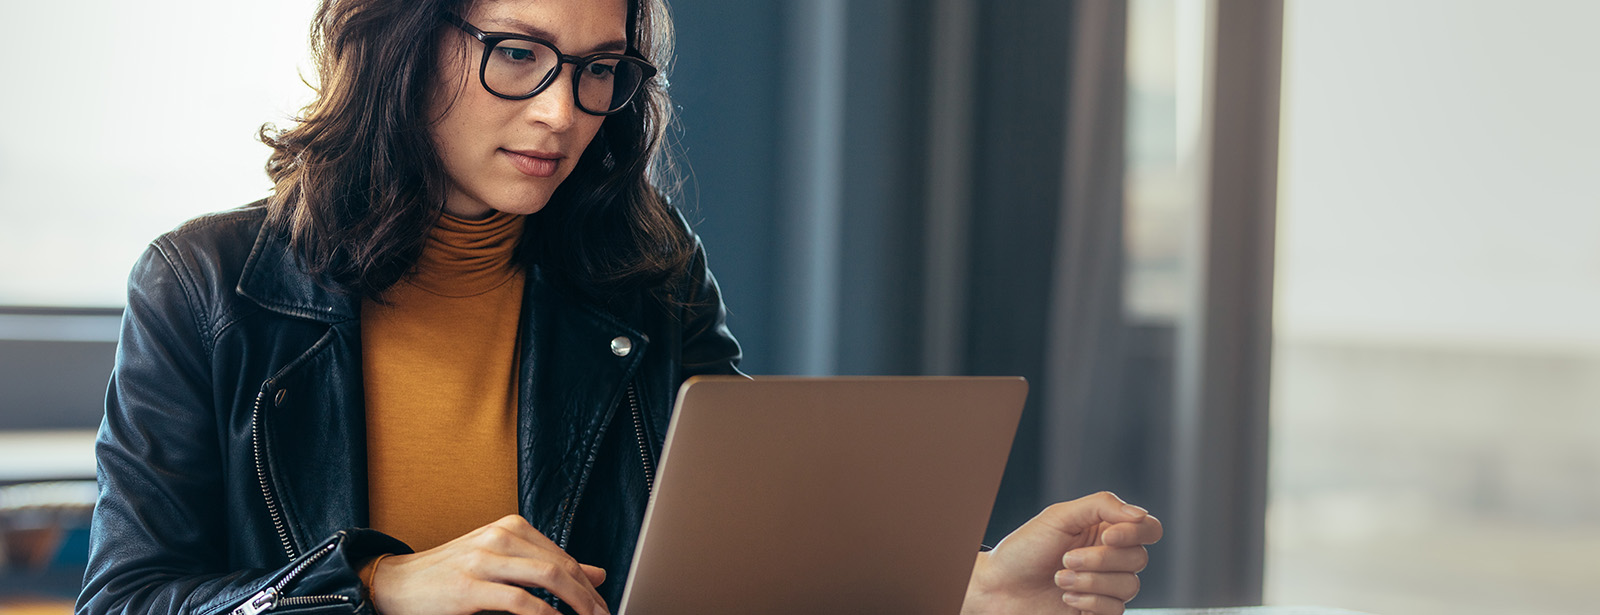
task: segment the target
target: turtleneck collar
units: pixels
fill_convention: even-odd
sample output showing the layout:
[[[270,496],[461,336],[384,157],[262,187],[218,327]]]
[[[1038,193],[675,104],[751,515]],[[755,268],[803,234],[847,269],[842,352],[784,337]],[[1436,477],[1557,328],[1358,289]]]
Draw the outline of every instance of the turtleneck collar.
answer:
[[[468,220],[444,213],[430,233],[415,269],[406,282],[433,294],[449,297],[468,297],[481,294],[500,286],[517,274],[521,269],[511,259],[522,234],[526,216],[497,211],[483,220]]]

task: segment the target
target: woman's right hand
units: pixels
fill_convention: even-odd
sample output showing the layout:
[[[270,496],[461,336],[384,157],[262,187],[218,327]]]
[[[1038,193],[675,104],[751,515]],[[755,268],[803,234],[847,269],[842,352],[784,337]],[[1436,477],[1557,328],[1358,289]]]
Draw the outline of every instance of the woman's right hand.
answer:
[[[606,578],[604,569],[578,563],[519,515],[509,515],[438,547],[417,554],[385,556],[373,571],[370,590],[376,611],[382,615],[468,615],[482,611],[499,611],[522,615],[554,615],[558,612],[545,602],[531,595],[525,588],[544,588],[583,615],[608,615],[607,607],[595,588]]]

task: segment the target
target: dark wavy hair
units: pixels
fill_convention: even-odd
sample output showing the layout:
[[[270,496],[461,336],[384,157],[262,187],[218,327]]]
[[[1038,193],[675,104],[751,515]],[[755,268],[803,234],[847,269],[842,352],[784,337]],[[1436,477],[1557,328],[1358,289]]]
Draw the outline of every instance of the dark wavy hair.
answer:
[[[374,299],[413,269],[429,232],[443,211],[448,180],[428,132],[431,89],[438,86],[442,16],[447,10],[466,15],[473,0],[322,0],[312,23],[311,42],[317,73],[316,95],[287,130],[264,125],[258,135],[273,151],[265,168],[275,187],[268,204],[269,224],[287,238],[310,272],[344,290]],[[664,76],[672,51],[672,25],[663,0],[627,0],[629,48],[662,69],[623,110],[608,117],[571,172],[542,210],[531,216],[516,255],[526,266],[536,265],[594,297],[606,299],[631,290],[656,289],[688,267],[695,247],[662,188],[673,186],[671,165],[662,148],[672,113]]]

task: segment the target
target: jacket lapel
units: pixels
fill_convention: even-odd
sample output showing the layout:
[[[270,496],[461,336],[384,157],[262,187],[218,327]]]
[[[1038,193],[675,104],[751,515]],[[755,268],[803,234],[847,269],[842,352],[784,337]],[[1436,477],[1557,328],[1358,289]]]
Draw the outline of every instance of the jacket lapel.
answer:
[[[531,269],[526,282],[521,330],[521,368],[519,454],[519,489],[522,513],[534,526],[565,547],[573,516],[581,505],[583,492],[603,435],[650,343],[644,334],[584,301],[574,299],[571,293],[546,278],[538,267]]]
[[[267,310],[300,321],[283,323],[264,332],[263,351],[293,359],[270,368],[274,373],[261,375],[261,417],[264,427],[264,458],[270,486],[284,510],[287,527],[300,549],[319,542],[340,529],[368,526],[368,506],[364,388],[362,378],[358,296],[339,293],[306,273],[286,241],[263,225],[244,267],[236,292]],[[302,344],[298,347],[280,347],[286,344]]]
[[[331,283],[323,284],[305,272],[298,257],[290,248],[286,238],[271,231],[269,225],[263,224],[240,277],[237,293],[269,310],[288,316],[331,323],[358,319],[361,297],[334,291]]]
[[[264,229],[259,233],[236,292],[266,309],[286,316],[329,324],[326,334],[300,357],[273,376],[263,398],[269,404],[268,460],[273,486],[279,491],[297,542],[302,546],[342,528],[368,525],[365,413],[360,351],[360,297],[339,293],[306,274],[284,238]],[[648,336],[550,280],[535,266],[526,277],[519,334],[519,507],[523,517],[564,547],[603,436],[650,344]],[[286,391],[282,405],[272,404],[280,389]]]

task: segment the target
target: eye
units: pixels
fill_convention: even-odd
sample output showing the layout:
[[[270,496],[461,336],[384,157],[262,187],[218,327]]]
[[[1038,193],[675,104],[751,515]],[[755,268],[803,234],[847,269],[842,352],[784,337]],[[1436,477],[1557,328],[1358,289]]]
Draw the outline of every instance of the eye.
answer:
[[[545,65],[554,60],[554,53],[545,47],[534,42],[515,39],[501,40],[494,48],[495,60],[514,65]]]
[[[596,61],[588,64],[585,68],[586,76],[605,79],[611,78],[616,73],[616,65],[615,61]]]
[[[532,59],[535,55],[532,49],[512,47],[507,45],[502,45],[497,48],[497,52],[502,55],[505,59],[513,61],[526,61]]]

